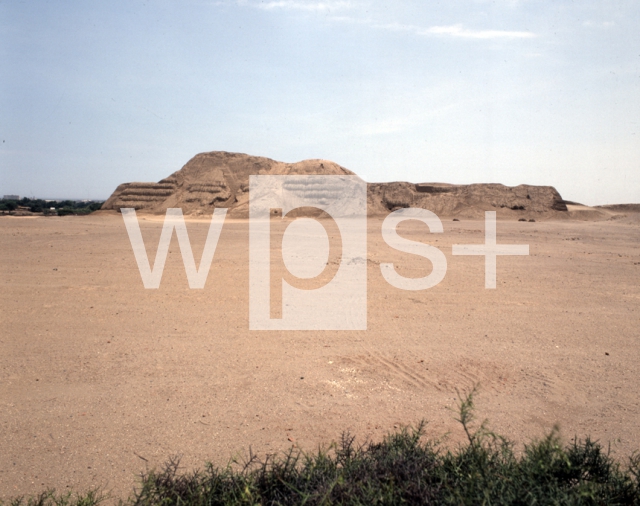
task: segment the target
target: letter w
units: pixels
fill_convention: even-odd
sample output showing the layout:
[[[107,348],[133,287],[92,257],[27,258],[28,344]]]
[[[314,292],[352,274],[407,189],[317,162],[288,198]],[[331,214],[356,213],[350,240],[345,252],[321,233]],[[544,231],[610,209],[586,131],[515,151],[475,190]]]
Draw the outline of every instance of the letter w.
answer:
[[[122,214],[145,289],[155,289],[159,287],[173,231],[175,229],[185,268],[190,289],[200,289],[204,288],[221,231],[226,215],[227,209],[221,208],[215,209],[212,218],[200,263],[200,269],[196,268],[195,262],[181,208],[171,208],[167,210],[153,268],[151,269],[147,254],[134,208],[121,208]]]

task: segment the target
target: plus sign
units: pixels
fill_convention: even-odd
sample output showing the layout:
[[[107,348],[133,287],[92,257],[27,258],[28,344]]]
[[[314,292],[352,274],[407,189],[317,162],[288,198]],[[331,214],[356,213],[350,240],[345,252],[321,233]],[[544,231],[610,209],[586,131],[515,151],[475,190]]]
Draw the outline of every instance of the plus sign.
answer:
[[[453,255],[485,255],[485,289],[496,289],[496,259],[498,255],[529,255],[529,245],[500,245],[496,244],[496,211],[485,211],[485,245],[458,245],[454,244],[452,250]]]

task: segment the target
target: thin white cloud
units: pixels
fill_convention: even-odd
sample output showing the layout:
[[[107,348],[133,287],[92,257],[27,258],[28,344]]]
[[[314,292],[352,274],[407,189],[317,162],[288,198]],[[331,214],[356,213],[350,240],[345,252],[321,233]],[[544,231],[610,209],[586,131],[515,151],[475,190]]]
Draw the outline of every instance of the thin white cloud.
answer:
[[[531,0],[498,0],[497,4],[503,4],[503,6],[514,9],[519,7]],[[475,3],[480,4],[495,4],[497,0],[475,0]]]
[[[466,28],[461,24],[442,26],[423,27],[396,23],[386,24],[379,23],[367,18],[360,18],[348,16],[331,15],[328,20],[338,22],[356,23],[370,26],[377,29],[382,29],[390,31],[402,31],[421,36],[429,35],[436,36],[446,36],[470,39],[521,39],[537,37],[535,33],[524,31],[492,30],[475,30]],[[313,12],[324,12],[331,13],[342,10],[348,10],[354,8],[353,2],[349,0],[272,0],[262,1],[236,0],[238,4],[269,11],[282,10],[293,10]]]
[[[351,5],[349,1],[341,0],[314,1],[292,0],[273,0],[269,1],[250,4],[260,9],[267,10],[274,10],[278,9],[289,10],[294,10],[311,11],[316,12],[323,11],[327,12],[351,8]]]
[[[451,25],[447,26],[434,26],[426,28],[414,25],[401,24],[397,23],[385,24],[376,23],[370,20],[359,20],[355,18],[345,17],[332,17],[333,20],[353,23],[358,22],[367,24],[374,28],[398,32],[405,32],[420,36],[446,36],[471,39],[518,39],[533,38],[537,36],[534,32],[517,31],[491,30],[473,30],[465,28],[462,24]]]
[[[353,24],[372,25],[374,24],[371,19],[365,18],[357,18],[349,16],[339,16],[333,15],[327,18],[329,21],[338,22],[348,23]]]
[[[421,32],[425,34],[443,35],[462,38],[477,39],[503,39],[526,38],[532,38],[536,36],[533,32],[517,31],[493,30],[473,30],[464,28],[460,23],[455,25],[445,26],[433,26]]]

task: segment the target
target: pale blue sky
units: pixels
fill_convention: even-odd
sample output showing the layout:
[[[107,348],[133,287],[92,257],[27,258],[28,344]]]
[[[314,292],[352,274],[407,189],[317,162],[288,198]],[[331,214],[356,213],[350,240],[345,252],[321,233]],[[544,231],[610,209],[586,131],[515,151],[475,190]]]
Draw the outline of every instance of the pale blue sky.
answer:
[[[640,202],[640,1],[555,1],[513,0],[477,1],[257,0],[198,1],[22,2],[1,0],[0,9],[0,192],[42,197],[105,198],[123,181],[156,181],[176,171],[198,152],[217,150],[236,151],[292,162],[308,158],[328,158],[372,181],[405,180],[415,182],[438,181],[456,183],[490,182],[554,185],[565,198],[591,204]]]

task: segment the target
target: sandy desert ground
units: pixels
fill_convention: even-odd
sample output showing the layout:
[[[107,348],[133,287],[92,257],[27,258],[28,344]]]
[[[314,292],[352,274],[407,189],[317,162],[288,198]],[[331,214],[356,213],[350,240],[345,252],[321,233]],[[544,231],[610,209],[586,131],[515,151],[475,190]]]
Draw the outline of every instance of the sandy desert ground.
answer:
[[[590,434],[606,444],[622,459],[640,447],[640,220],[637,215],[609,221],[498,222],[498,243],[530,244],[530,256],[499,257],[497,290],[484,289],[484,258],[451,256],[451,244],[483,243],[485,222],[443,219],[445,234],[427,235],[423,224],[404,224],[402,234],[440,247],[449,261],[445,280],[430,290],[411,292],[394,289],[381,276],[379,262],[397,262],[401,274],[417,278],[429,272],[429,262],[391,249],[381,240],[379,219],[368,219],[368,331],[249,331],[248,222],[238,220],[225,222],[205,290],[189,290],[175,235],[159,290],[144,290],[121,215],[53,218],[0,218],[0,497],[34,493],[50,486],[62,490],[103,486],[119,497],[131,492],[137,473],[179,454],[185,467],[202,466],[207,459],[222,465],[235,455],[275,453],[296,445],[309,451],[349,430],[361,439],[378,438],[399,425],[428,420],[428,436],[439,437],[449,431],[446,445],[462,441],[462,432],[453,419],[457,391],[479,383],[478,413],[496,431],[522,444],[559,424],[564,439]],[[140,222],[150,256],[154,258],[162,222],[156,217]],[[208,226],[206,220],[187,223],[197,259],[201,253]]]

